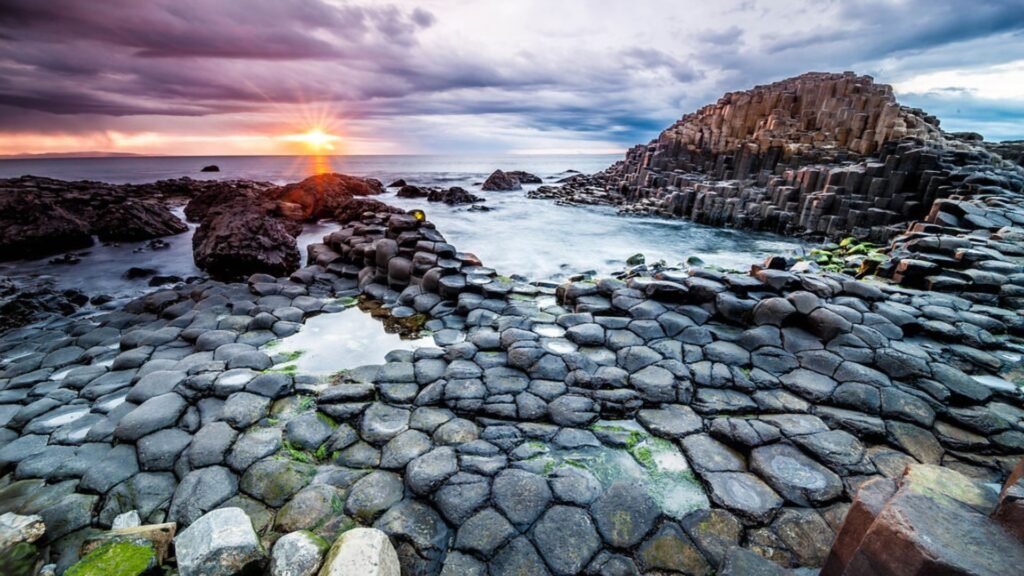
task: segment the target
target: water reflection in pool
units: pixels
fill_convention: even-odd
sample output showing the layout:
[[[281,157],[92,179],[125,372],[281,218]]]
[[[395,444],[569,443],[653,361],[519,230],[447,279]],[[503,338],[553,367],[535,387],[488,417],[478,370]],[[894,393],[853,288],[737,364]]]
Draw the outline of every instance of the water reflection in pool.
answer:
[[[266,347],[269,353],[283,356],[288,359],[279,363],[271,369],[320,376],[328,376],[338,372],[360,366],[384,363],[387,353],[396,350],[410,350],[435,345],[432,336],[405,338],[393,331],[386,330],[384,323],[357,307],[351,307],[341,312],[318,315],[307,320],[298,333],[270,344]]]

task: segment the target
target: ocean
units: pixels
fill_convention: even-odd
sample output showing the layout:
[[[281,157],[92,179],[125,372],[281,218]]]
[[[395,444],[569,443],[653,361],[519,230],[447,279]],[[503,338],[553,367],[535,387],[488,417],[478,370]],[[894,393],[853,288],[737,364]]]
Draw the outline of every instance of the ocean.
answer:
[[[745,271],[768,255],[802,253],[806,247],[801,241],[777,235],[708,227],[683,220],[618,216],[612,207],[562,207],[549,200],[527,200],[524,194],[536,184],[514,192],[482,192],[479,185],[495,169],[529,171],[550,184],[574,171],[589,173],[600,171],[622,157],[618,155],[555,155],[533,156],[508,155],[504,156],[182,157],[121,157],[117,158],[0,160],[0,179],[28,174],[70,180],[94,180],[115,183],[141,183],[184,176],[200,179],[254,179],[284,184],[327,170],[378,179],[386,184],[400,177],[412,184],[431,186],[460,186],[486,199],[487,212],[470,211],[464,206],[449,206],[420,199],[397,198],[394,188],[378,199],[409,209],[420,208],[450,242],[462,251],[471,252],[503,275],[517,274],[533,280],[557,280],[576,273],[590,271],[603,274],[624,268],[626,258],[643,253],[649,262],[681,263],[694,256],[709,264]],[[123,278],[125,270],[135,265],[156,268],[160,274],[184,277],[200,274],[191,260],[191,230],[167,239],[171,248],[151,253],[143,244],[96,245],[83,252],[79,265],[51,264],[48,259],[0,263],[0,274],[48,276],[63,286],[125,298],[151,289],[144,280]],[[333,229],[330,221],[307,226],[299,241],[301,250]],[[221,172],[203,173],[201,167],[214,163]]]

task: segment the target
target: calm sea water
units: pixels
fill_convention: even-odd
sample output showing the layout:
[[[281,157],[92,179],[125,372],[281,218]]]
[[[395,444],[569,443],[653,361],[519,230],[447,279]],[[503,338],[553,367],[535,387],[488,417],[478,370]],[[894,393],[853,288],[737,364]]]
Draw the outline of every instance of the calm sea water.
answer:
[[[618,216],[608,207],[564,207],[545,200],[527,200],[524,192],[482,192],[479,185],[494,169],[527,170],[552,183],[572,170],[588,173],[599,171],[621,158],[617,155],[515,156],[200,157],[131,157],[123,158],[0,160],[0,178],[29,174],[71,180],[84,179],[118,183],[141,183],[180,177],[227,179],[245,178],[283,183],[300,180],[312,174],[330,171],[377,178],[386,184],[397,178],[426,186],[461,186],[482,197],[491,211],[480,212],[418,200],[397,198],[393,189],[379,199],[402,207],[423,209],[447,239],[461,250],[475,253],[488,265],[507,275],[518,274],[534,280],[556,279],[589,269],[603,274],[622,268],[627,257],[642,252],[649,261],[664,260],[673,265],[695,255],[710,264],[744,270],[767,255],[800,252],[805,246],[790,238],[702,226],[686,221]],[[170,249],[149,252],[142,244],[94,245],[77,265],[53,265],[46,259],[1,264],[0,274],[51,275],[60,285],[125,297],[150,289],[145,280],[127,280],[122,275],[131,266],[155,267],[160,274],[187,276],[199,273],[191,261],[191,232],[169,238]],[[308,226],[299,241],[303,248],[334,228],[329,222]],[[213,163],[222,171],[203,174],[199,169]]]

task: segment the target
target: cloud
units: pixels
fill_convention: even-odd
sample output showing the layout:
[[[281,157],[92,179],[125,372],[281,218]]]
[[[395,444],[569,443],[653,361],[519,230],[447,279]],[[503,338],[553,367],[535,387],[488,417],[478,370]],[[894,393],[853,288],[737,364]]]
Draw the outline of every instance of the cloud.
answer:
[[[75,0],[4,0],[0,8],[0,138],[35,133],[97,136],[112,131],[162,134],[185,139],[185,129],[201,135],[266,133],[329,116],[362,142],[379,141],[379,149],[413,152],[498,151],[531,147],[530,138],[560,147],[576,142],[625,147],[648,140],[680,116],[729,92],[812,70],[856,70],[903,87],[900,96],[967,127],[974,123],[1004,134],[1024,136],[1010,119],[1024,117],[1018,107],[974,91],[968,98],[906,83],[933,73],[965,76],[1024,52],[1024,15],[1017,0],[986,0],[965,5],[957,0],[823,0],[688,2],[664,0],[629,4],[602,0],[452,2],[441,0],[393,0],[387,3],[332,0],[181,0],[80,2]],[[481,119],[502,129],[489,132]]]

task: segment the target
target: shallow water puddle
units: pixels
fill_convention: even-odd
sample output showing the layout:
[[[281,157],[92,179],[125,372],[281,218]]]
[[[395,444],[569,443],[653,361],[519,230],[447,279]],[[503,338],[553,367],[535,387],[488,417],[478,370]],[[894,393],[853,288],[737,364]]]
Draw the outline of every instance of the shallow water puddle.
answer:
[[[589,446],[570,449],[551,449],[531,459],[541,466],[543,471],[549,474],[559,468],[567,466],[589,470],[605,488],[623,481],[645,489],[665,515],[679,520],[694,511],[709,508],[710,504],[702,486],[693,473],[685,457],[676,445],[669,441],[651,435],[638,424],[631,421],[599,421],[591,428],[621,435],[625,440],[625,447],[620,448]]]
[[[341,312],[318,315],[307,320],[298,333],[264,346],[264,350],[272,355],[282,355],[289,358],[271,369],[320,376],[325,376],[360,366],[384,363],[386,354],[395,350],[414,350],[421,347],[435,346],[432,336],[406,339],[397,334],[386,331],[383,323],[355,306]]]

